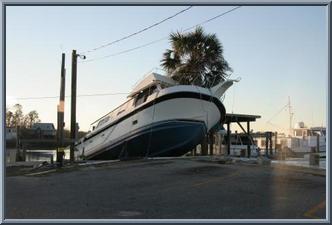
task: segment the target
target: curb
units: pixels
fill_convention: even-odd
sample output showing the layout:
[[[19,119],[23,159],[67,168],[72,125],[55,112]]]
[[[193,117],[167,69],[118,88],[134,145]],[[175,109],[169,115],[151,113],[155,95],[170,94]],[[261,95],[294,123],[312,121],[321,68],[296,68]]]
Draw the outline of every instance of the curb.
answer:
[[[39,172],[27,174],[24,175],[26,176],[35,176],[42,175],[50,173],[55,172],[58,170],[56,169],[52,169],[50,170]]]

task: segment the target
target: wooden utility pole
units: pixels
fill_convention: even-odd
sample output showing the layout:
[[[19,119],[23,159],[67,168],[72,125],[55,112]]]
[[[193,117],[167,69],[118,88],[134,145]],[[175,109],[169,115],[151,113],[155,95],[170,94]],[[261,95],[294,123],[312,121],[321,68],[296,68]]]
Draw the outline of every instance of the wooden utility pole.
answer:
[[[66,54],[62,53],[61,76],[60,87],[60,95],[59,104],[57,110],[58,121],[57,128],[57,146],[58,144],[57,152],[56,157],[57,155],[57,161],[59,161],[59,147],[63,147],[64,143],[64,112],[65,92],[65,55]]]
[[[70,136],[71,140],[70,153],[70,161],[73,162],[74,160],[74,146],[76,135],[76,109],[77,83],[77,56],[76,50],[73,50],[72,53],[72,67],[71,86],[71,130]]]
[[[201,145],[201,154],[204,156],[208,155],[208,134],[207,134],[205,135],[204,135]]]

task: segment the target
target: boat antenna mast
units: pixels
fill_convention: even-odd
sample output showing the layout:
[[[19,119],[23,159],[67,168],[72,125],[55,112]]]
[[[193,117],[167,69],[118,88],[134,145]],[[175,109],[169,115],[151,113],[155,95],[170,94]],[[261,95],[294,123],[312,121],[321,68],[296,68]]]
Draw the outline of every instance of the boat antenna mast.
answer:
[[[289,136],[293,135],[292,134],[292,124],[294,113],[293,114],[290,98],[290,96],[288,96],[288,103],[289,119]]]

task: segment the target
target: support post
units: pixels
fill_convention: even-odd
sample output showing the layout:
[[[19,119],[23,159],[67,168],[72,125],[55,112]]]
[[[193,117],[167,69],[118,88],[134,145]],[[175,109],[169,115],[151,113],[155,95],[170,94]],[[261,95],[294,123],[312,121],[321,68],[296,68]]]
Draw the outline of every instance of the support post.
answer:
[[[71,140],[70,151],[70,161],[73,162],[74,160],[74,146],[76,134],[76,98],[77,92],[76,94],[77,82],[77,57],[76,50],[73,50],[72,53],[72,68],[71,87],[71,130],[70,136]]]
[[[268,146],[269,148],[268,142],[269,138],[268,137],[268,132],[265,132],[265,136],[266,140],[265,145],[265,150],[266,148],[265,153],[265,154],[267,158],[269,156],[268,149],[269,151]]]
[[[274,146],[275,148],[275,156],[277,153],[277,137],[278,133],[276,132],[274,133],[275,137],[275,142]]]
[[[247,121],[247,135],[249,141],[250,138],[250,123],[251,122]],[[247,148],[247,157],[250,158],[251,152],[250,146],[250,142],[248,141]]]
[[[201,154],[204,156],[208,155],[208,134],[206,134],[203,138],[201,146]]]
[[[211,131],[209,134],[209,141],[210,147],[209,145],[210,149],[210,155],[213,155],[214,149],[214,132]]]
[[[196,145],[192,151],[192,156],[196,156],[197,147]]]
[[[227,122],[227,153],[229,157],[230,153],[230,147],[231,143],[229,142],[231,142],[230,133],[231,135],[230,128],[230,122]]]
[[[320,136],[321,135],[317,134],[317,143],[316,152],[319,153],[320,149],[319,150],[320,146]]]
[[[271,157],[273,155],[272,144],[273,144],[272,141],[272,132],[269,132],[269,138],[270,144],[269,142],[270,152]]]

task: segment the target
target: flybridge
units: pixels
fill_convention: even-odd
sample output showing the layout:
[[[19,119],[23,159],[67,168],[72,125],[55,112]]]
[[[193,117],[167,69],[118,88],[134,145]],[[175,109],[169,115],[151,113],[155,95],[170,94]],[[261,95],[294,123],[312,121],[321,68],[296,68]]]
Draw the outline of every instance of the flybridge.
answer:
[[[173,86],[177,84],[174,80],[165,76],[155,73],[152,73],[136,85],[132,92],[130,93],[128,97],[132,97],[138,93],[146,89],[151,86],[156,84],[160,84],[166,86]]]

